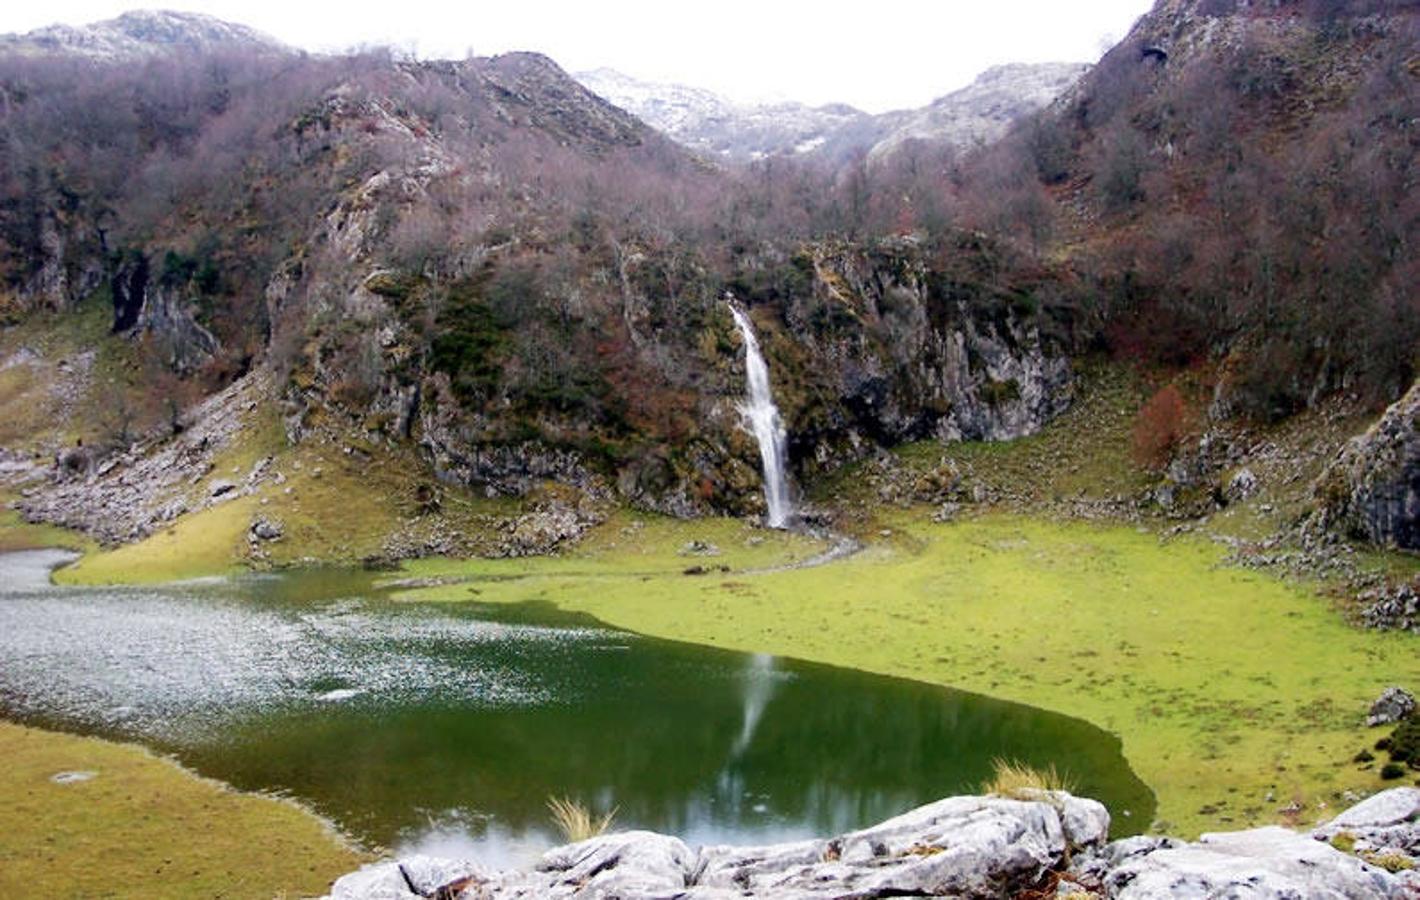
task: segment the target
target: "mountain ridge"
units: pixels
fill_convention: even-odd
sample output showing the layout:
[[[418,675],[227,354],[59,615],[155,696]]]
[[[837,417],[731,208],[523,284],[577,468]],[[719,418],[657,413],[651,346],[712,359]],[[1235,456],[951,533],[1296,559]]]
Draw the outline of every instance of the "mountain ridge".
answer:
[[[739,103],[702,88],[640,80],[607,67],[573,74],[585,85],[682,144],[716,159],[738,163],[782,155],[814,157],[841,162],[860,152],[879,159],[915,139],[964,149],[998,139],[1011,123],[1051,102],[1090,68],[1083,63],[1009,63],[984,70],[971,84],[942,96],[923,107],[872,114],[846,104],[809,105],[795,102]]]
[[[299,52],[270,36],[250,27],[201,13],[154,9],[127,11],[114,18],[80,26],[57,24],[21,33],[0,35],[0,52],[66,53],[107,60],[153,55],[178,50],[255,49],[269,52],[292,53]]]

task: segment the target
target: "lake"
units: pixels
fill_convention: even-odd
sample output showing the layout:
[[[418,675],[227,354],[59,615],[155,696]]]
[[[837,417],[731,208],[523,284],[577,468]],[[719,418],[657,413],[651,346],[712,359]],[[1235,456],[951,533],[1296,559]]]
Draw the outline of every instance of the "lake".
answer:
[[[617,808],[616,824],[677,834],[691,843],[757,843],[850,831],[947,795],[976,792],[997,757],[1056,767],[1073,777],[1078,793],[1099,799],[1112,809],[1115,835],[1138,833],[1154,818],[1154,795],[1131,770],[1115,737],[1082,720],[947,688],[813,664],[650,639],[534,606],[426,605],[392,601],[371,572],[320,569],[140,588],[62,588],[49,585],[48,573],[65,555],[48,551],[0,555],[0,714],[28,724],[143,743],[204,774],[246,789],[279,792],[301,799],[364,843],[405,851],[468,856],[496,865],[522,863],[559,840],[545,805],[551,795],[577,798],[597,812]]]

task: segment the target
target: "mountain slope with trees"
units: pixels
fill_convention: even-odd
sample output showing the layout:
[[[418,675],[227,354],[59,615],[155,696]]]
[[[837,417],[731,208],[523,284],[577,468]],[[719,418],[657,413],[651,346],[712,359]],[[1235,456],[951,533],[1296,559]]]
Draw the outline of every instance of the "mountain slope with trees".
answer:
[[[179,410],[257,371],[269,377],[288,441],[355,435],[375,446],[415,449],[433,475],[480,492],[522,494],[545,478],[676,515],[758,509],[757,453],[739,425],[740,353],[724,297],[751,308],[789,427],[791,464],[802,481],[906,440],[1004,439],[1033,433],[1072,402],[1071,358],[1097,352],[1163,370],[1204,372],[1210,420],[1276,421],[1338,394],[1375,407],[1397,397],[1415,374],[1415,4],[1164,0],[1066,96],[989,147],[965,152],[947,142],[906,141],[892,153],[843,161],[778,158],[713,168],[534,54],[424,63],[377,52],[340,57],[162,39],[164,51],[111,59],[62,49],[1,54],[0,315],[22,336],[104,309],[122,385],[65,407],[85,414],[27,436],[17,449],[53,453],[84,439],[92,457],[187,427]],[[40,377],[75,381],[110,357],[35,362],[18,342],[6,349]],[[1164,456],[1184,447],[1202,409],[1170,408]]]

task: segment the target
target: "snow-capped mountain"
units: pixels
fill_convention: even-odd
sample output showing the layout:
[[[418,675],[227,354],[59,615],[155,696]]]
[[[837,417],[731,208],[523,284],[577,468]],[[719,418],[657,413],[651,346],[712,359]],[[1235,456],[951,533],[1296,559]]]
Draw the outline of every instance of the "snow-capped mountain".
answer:
[[[909,140],[941,141],[963,147],[994,141],[1003,135],[1011,123],[1046,106],[1072,86],[1091,67],[1080,63],[1047,63],[1043,64],[1008,64],[987,69],[966,87],[937,99],[930,104],[907,114],[888,135],[872,148],[871,156],[878,157],[889,154]]]
[[[812,107],[797,102],[760,105],[739,104],[713,92],[690,86],[643,81],[606,68],[575,75],[589,89],[632,113],[676,141],[707,156],[733,161],[743,161],[784,153],[833,152],[839,134],[860,132],[866,127],[873,136],[879,128],[872,115],[847,105]]]
[[[227,47],[257,48],[276,52],[289,51],[287,47],[276,40],[254,29],[203,14],[160,10],[139,10],[125,13],[113,19],[82,26],[52,25],[23,34],[0,35],[0,50],[13,52],[64,53],[107,59],[144,56],[180,49],[212,50]]]
[[[944,96],[925,107],[874,115],[844,104],[813,107],[801,103],[740,104],[705,89],[644,81],[605,68],[576,75],[588,88],[634,114],[678,142],[710,157],[739,162],[781,154],[812,155],[838,161],[863,150],[878,158],[914,138],[965,147],[994,140],[1017,118],[1046,106],[1089,69],[1084,63],[1009,64],[988,70],[968,87]]]

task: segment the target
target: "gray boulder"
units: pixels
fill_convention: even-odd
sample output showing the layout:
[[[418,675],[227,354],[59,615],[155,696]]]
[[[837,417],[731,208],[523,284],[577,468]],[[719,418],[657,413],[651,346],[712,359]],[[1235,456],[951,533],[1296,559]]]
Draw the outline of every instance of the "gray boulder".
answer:
[[[683,893],[697,860],[696,853],[676,838],[645,831],[634,831],[603,836],[553,849],[543,856],[533,873],[507,873],[483,887],[484,895],[504,900],[556,900],[560,898],[673,897]]]
[[[1407,823],[1420,823],[1420,788],[1402,787],[1381,792],[1353,806],[1322,827],[1334,830],[1345,828],[1386,827]]]
[[[1371,706],[1367,720],[1367,725],[1372,727],[1396,722],[1411,715],[1416,707],[1416,698],[1398,685],[1387,688]]]
[[[1420,788],[1396,788],[1368,798],[1307,835],[1276,827],[1204,836],[1196,843],[1145,835],[1105,844],[1110,818],[1102,805],[1059,792],[1040,792],[1026,798],[958,797],[938,801],[872,827],[832,838],[756,847],[709,847],[695,851],[676,838],[643,831],[607,835],[550,850],[533,870],[486,871],[473,864],[418,857],[373,865],[336,881],[329,900],[407,900],[434,895],[483,900],[725,900],[732,898],[774,898],[778,900],[855,900],[899,896],[994,898],[1013,896],[1059,880],[1062,891],[1093,889],[1114,900],[1214,900],[1409,900],[1420,886],[1414,870],[1391,873],[1371,861],[1414,862],[1420,851]],[[1355,853],[1342,852],[1329,842],[1344,832]]]
[[[914,896],[995,897],[1003,884],[1029,885],[1058,864],[1070,847],[1102,845],[1108,829],[1109,816],[1100,804],[1063,795],[1042,793],[1040,800],[1024,801],[990,797],[961,797],[942,800],[870,828],[827,841],[806,842],[763,848],[708,848],[702,852],[702,866],[696,885],[744,892],[740,895],[784,898]]]
[[[471,877],[480,880],[487,877],[486,872],[472,862],[447,860],[415,855],[398,861],[389,861],[369,865],[355,872],[343,876],[334,883],[328,900],[423,900],[434,895],[439,889]]]
[[[1407,879],[1413,879],[1420,868],[1420,789],[1407,787],[1388,790],[1372,796],[1314,831],[1313,835],[1317,840],[1331,841],[1342,834],[1348,839],[1352,852],[1364,859],[1376,861],[1388,858],[1394,861],[1408,860],[1411,867],[1410,873],[1400,872]]]
[[[249,529],[250,538],[260,541],[272,541],[279,540],[284,534],[284,526],[280,521],[263,517],[259,517],[252,522]]]
[[[1253,900],[1382,900],[1399,897],[1399,884],[1391,874],[1323,843],[1280,827],[1273,826],[1246,831],[1204,835],[1197,843],[1164,849],[1132,857],[1109,871],[1103,880],[1109,897],[1119,900],[1206,900],[1223,897]]]

